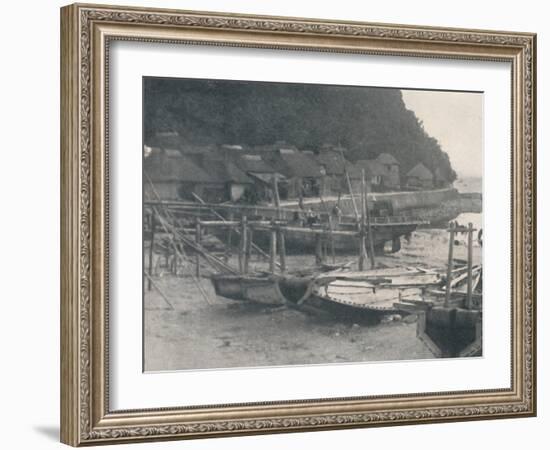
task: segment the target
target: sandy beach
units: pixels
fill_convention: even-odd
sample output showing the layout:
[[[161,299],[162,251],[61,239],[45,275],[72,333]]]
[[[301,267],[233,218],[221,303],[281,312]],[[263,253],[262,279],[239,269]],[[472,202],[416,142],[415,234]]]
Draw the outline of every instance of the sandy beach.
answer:
[[[191,276],[192,266],[183,269],[182,275],[176,277],[160,269],[154,280],[166,298],[166,301],[156,289],[144,292],[144,367],[146,371],[180,370],[337,363],[423,359],[434,357],[417,337],[415,316],[404,317],[394,316],[377,325],[367,326],[320,316],[285,307],[270,307],[216,297],[209,279],[203,276],[200,280],[204,296]],[[409,243],[404,240],[401,252],[377,257],[377,263],[390,267],[415,266],[444,269],[447,261],[448,233],[442,229],[415,230]],[[313,256],[288,256],[289,270],[313,266]],[[466,259],[466,245],[458,236],[454,251],[455,259]],[[481,263],[481,248],[476,243],[474,250],[474,263]],[[253,258],[252,267],[266,271],[266,263]],[[336,257],[336,262],[355,261],[354,255]],[[459,218],[459,222],[480,220],[480,215]],[[210,273],[205,265],[203,274]]]

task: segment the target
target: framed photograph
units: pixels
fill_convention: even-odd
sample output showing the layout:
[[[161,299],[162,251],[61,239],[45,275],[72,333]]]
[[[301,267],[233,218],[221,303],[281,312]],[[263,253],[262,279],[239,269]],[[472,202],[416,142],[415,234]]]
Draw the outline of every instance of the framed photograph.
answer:
[[[535,288],[536,265],[535,148],[536,35],[529,33],[458,29],[75,4],[61,9],[61,226],[61,441],[74,446],[113,443],[531,416],[536,415]]]

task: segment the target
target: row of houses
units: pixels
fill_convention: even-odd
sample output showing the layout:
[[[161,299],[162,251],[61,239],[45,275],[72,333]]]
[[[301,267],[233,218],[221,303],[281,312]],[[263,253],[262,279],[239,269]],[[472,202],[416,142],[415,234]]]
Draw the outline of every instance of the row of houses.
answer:
[[[344,158],[344,149],[332,146],[325,146],[316,153],[302,150],[280,141],[272,145],[251,148],[238,145],[206,146],[195,146],[183,145],[176,135],[171,134],[162,139],[153,140],[144,150],[144,189],[146,197],[152,199],[160,198],[164,200],[193,199],[193,193],[208,202],[222,202],[227,201],[252,203],[269,202],[273,200],[273,178],[277,179],[281,199],[327,196],[349,193],[348,178],[354,192],[359,192],[363,170],[370,191],[389,191],[401,189],[400,164],[391,154],[383,153],[373,160],[362,160],[351,163]],[[406,186],[417,188],[430,188],[437,184],[437,180],[424,165],[419,164],[405,176]]]

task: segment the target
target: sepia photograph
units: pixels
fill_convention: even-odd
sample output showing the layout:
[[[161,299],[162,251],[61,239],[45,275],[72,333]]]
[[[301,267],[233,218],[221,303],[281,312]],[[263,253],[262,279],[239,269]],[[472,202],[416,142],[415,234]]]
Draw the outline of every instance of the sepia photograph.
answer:
[[[483,296],[483,92],[427,90],[404,88],[206,79],[143,77],[143,233],[143,368],[145,372],[338,364],[483,356],[482,322]]]

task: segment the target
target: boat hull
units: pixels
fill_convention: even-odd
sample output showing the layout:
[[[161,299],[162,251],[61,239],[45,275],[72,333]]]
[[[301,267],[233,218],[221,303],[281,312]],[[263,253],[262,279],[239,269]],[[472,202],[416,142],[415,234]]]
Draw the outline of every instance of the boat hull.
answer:
[[[381,321],[383,317],[389,314],[396,314],[400,312],[395,309],[383,309],[361,308],[354,305],[336,302],[329,298],[319,295],[313,294],[304,301],[300,306],[302,310],[321,314],[332,318],[357,323],[377,324]]]
[[[304,298],[301,303],[303,308],[307,308],[325,312],[333,316],[343,319],[358,322],[369,322],[376,323],[384,316],[394,314],[401,314],[402,310],[397,306],[402,300],[417,301],[422,299],[426,287],[439,285],[442,279],[437,273],[398,268],[393,269],[379,269],[363,272],[329,273],[320,275],[311,282],[310,295]]]
[[[392,252],[400,251],[400,237],[413,232],[418,227],[415,225],[397,225],[389,227],[379,227],[373,230],[373,245],[377,254],[383,253],[386,242],[396,242],[392,247]],[[285,246],[287,254],[300,254],[315,253],[318,243],[318,235],[312,233],[308,233],[307,227],[304,231],[296,230],[285,230]],[[358,236],[340,235],[333,235],[332,238],[328,232],[322,238],[322,242],[328,252],[332,252],[332,245],[336,254],[357,254],[359,251],[360,240]],[[271,233],[269,230],[259,229],[255,229],[253,233],[253,238],[254,244],[258,245],[264,252],[269,252]],[[228,242],[228,235],[229,231],[220,229],[216,230],[211,231],[223,242]],[[239,239],[233,231],[233,236],[232,241],[234,245],[238,245]]]
[[[275,277],[260,277],[232,275],[215,275],[210,277],[217,296],[235,300],[245,300],[267,305],[282,305],[286,304],[284,296],[280,293],[278,282]]]

